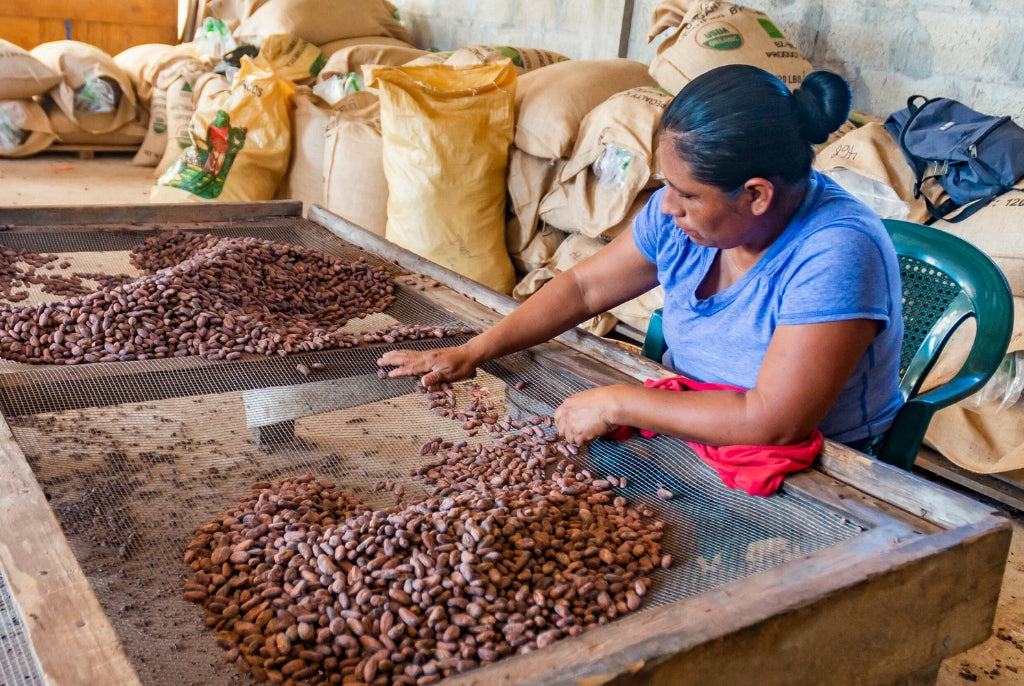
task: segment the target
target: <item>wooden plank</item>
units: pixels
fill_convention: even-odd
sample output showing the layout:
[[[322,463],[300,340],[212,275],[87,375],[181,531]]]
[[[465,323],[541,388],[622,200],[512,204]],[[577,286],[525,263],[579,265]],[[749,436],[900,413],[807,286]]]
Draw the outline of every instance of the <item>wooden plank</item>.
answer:
[[[154,231],[161,228],[159,224],[196,224],[212,222],[247,222],[284,217],[302,217],[302,205],[301,201],[257,201],[240,203],[202,203],[81,206],[45,206],[0,208],[0,225],[6,225],[6,231],[32,230],[37,232],[41,226],[52,230],[89,232],[99,230],[96,225],[103,225],[107,230]]]
[[[62,20],[7,15],[5,10],[4,16],[0,16],[0,23],[3,27],[3,39],[11,42],[26,50],[30,50],[43,43],[58,40],[64,40],[66,33],[65,25]]]
[[[922,447],[915,462],[915,468],[928,472],[1020,511],[1024,511],[1024,483],[1005,474],[982,474],[963,469],[940,454],[926,447]]]
[[[993,508],[961,494],[937,485],[909,472],[881,462],[841,444],[827,441],[817,462],[819,469],[830,476],[853,485],[862,491],[945,528],[960,526],[992,512]]]
[[[164,22],[152,25],[128,23],[123,23],[123,14],[120,22],[73,21],[71,25],[71,38],[97,47],[112,57],[133,46],[151,43],[173,45],[177,43],[176,19],[169,23]]]
[[[782,488],[785,492],[797,492],[827,507],[836,514],[869,527],[898,522],[906,527],[905,533],[932,533],[942,530],[939,526],[879,500],[864,493],[846,483],[832,478],[814,469],[810,469],[787,475]]]
[[[103,0],[78,0],[71,2],[64,0],[33,0],[29,3],[8,3],[3,12],[4,17],[13,17],[117,23],[125,22],[125,17],[131,17],[132,21],[140,25],[177,26],[177,4],[170,2],[158,2],[151,0],[131,0],[114,3]]]
[[[47,684],[139,684],[138,678],[69,547],[45,498],[14,439],[7,422],[0,417],[0,531],[8,532],[0,541],[0,562]]]
[[[538,651],[446,680],[451,686],[568,685],[691,683],[705,685],[822,683],[839,684],[891,683],[932,669],[933,665],[989,638],[1011,535],[1011,524],[1001,517],[989,517],[957,530],[903,540],[883,527],[848,542],[675,603],[630,615],[605,626]]]

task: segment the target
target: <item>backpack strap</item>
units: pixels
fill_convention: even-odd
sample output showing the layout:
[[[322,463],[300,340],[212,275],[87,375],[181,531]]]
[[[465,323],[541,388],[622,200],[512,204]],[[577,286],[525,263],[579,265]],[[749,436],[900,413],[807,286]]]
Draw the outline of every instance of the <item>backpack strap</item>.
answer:
[[[904,123],[900,131],[898,142],[900,148],[913,162],[912,166],[915,176],[915,181],[913,189],[913,195],[916,199],[922,195],[920,191],[928,166],[927,162],[910,153],[906,146],[905,139],[906,133],[913,121],[927,105],[942,98],[929,99],[923,95],[917,94],[909,97],[907,101],[908,118]]]
[[[927,210],[932,217],[943,220],[950,223],[957,223],[966,219],[988,204],[995,198],[1007,191],[1011,187],[999,187],[987,196],[972,202],[964,206],[960,212],[952,216],[947,215],[957,209],[958,205],[951,200],[948,200],[937,207],[933,205],[929,199],[925,196],[925,202]]]

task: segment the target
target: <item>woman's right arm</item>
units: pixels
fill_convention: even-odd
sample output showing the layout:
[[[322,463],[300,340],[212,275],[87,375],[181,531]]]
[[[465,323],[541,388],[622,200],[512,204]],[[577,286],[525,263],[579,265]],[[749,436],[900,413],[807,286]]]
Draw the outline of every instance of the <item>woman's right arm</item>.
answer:
[[[558,275],[493,327],[459,346],[425,351],[393,350],[386,353],[377,361],[380,367],[394,367],[387,375],[391,377],[421,375],[423,384],[429,386],[468,377],[483,362],[542,343],[588,319],[642,294],[657,285],[657,267],[643,256],[634,243],[631,231],[625,231],[593,256]]]

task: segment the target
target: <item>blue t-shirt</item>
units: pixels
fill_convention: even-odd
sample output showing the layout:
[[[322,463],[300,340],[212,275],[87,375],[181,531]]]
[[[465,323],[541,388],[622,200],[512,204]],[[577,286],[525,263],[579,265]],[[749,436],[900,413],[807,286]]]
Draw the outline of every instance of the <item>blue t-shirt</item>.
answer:
[[[632,225],[633,240],[641,253],[658,267],[658,278],[665,291],[663,326],[667,351],[663,364],[694,380],[753,388],[775,327],[854,319],[877,319],[883,324],[819,428],[825,436],[842,443],[859,440],[886,431],[903,402],[899,387],[900,351],[903,337],[902,294],[898,261],[892,242],[877,215],[830,179],[814,171],[804,200],[788,226],[749,271],[733,285],[703,300],[695,295],[719,250],[694,243],[660,210],[665,188],[656,192]]]

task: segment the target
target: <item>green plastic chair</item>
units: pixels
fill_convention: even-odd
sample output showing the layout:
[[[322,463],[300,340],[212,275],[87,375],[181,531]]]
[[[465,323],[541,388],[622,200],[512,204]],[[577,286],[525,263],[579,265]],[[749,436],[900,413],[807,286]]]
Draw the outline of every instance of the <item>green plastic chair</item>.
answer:
[[[898,220],[883,220],[898,253],[903,286],[904,341],[901,352],[900,387],[906,402],[874,452],[876,458],[908,470],[912,468],[931,419],[936,412],[977,392],[994,374],[1006,353],[1013,328],[1012,294],[1004,275],[989,257],[971,243],[934,227]],[[922,394],[920,388],[956,329],[972,316],[976,321],[977,333],[963,366],[951,380]],[[644,357],[660,362],[666,349],[662,331],[662,314],[659,310],[652,314],[642,350]]]

